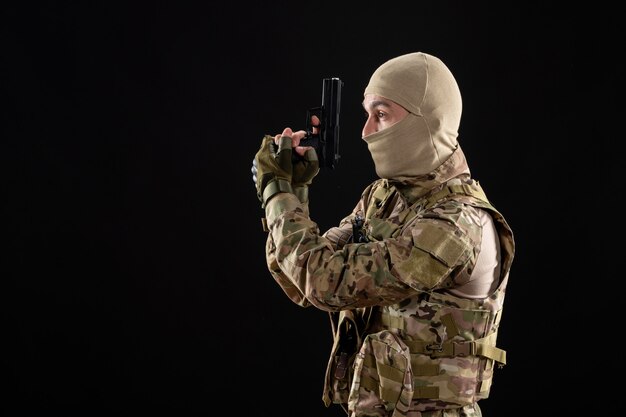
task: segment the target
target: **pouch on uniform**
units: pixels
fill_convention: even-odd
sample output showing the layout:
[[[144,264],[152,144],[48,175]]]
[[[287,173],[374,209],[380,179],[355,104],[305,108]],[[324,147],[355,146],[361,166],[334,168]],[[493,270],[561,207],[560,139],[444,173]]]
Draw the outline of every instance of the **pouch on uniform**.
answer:
[[[348,409],[355,417],[362,416],[388,416],[389,411],[393,411],[392,417],[404,417],[409,409],[413,395],[413,376],[411,368],[411,359],[409,349],[401,339],[388,330],[384,330],[367,336],[356,357],[354,365],[354,376],[348,400]]]

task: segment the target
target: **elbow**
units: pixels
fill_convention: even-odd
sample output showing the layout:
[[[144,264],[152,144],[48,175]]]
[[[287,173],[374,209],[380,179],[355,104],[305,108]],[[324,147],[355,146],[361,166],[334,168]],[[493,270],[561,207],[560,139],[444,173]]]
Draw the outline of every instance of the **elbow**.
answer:
[[[345,307],[336,304],[324,299],[308,294],[307,299],[311,305],[320,310],[328,312],[337,312],[346,309]]]
[[[335,296],[325,297],[321,294],[316,291],[307,291],[306,298],[311,305],[320,310],[328,312],[338,312],[350,308],[350,304],[342,302]]]

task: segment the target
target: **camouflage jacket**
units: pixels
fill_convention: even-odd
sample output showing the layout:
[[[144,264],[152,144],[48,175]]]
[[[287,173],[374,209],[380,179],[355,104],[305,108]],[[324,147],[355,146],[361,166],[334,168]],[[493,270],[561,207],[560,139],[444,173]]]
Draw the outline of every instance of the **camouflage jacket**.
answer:
[[[488,396],[495,362],[505,363],[505,353],[495,345],[508,276],[514,253],[513,233],[502,215],[491,205],[478,183],[471,178],[464,155],[459,147],[444,164],[428,175],[404,181],[378,180],[367,186],[353,212],[323,235],[308,215],[308,210],[294,195],[283,193],[271,199],[266,207],[266,219],[269,231],[266,247],[266,255],[269,271],[291,300],[304,308],[311,305],[330,313],[334,342],[328,365],[323,395],[324,404],[338,403],[348,407],[352,415],[385,415],[404,416],[416,411],[460,408]],[[478,209],[487,210],[492,215],[500,238],[501,256],[501,272],[497,289],[484,299],[467,299],[454,296],[447,291],[462,284],[459,280],[470,275],[478,255],[482,233]],[[352,235],[360,230],[365,239],[358,244]],[[358,230],[354,227],[362,218],[363,224]]]

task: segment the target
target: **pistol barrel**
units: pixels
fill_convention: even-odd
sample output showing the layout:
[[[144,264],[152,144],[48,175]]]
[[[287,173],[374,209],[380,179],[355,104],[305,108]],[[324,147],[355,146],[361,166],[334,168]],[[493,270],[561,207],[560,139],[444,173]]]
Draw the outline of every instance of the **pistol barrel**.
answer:
[[[322,131],[321,146],[324,148],[322,152],[324,160],[320,160],[320,165],[335,168],[340,157],[339,150],[340,119],[341,101],[341,95],[343,83],[339,78],[334,77],[323,79],[322,104],[322,125],[323,123]]]

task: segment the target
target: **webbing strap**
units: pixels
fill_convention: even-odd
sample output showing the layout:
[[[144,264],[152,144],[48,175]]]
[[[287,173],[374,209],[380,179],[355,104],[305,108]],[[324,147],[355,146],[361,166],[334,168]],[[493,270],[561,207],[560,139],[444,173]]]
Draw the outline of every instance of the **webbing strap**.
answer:
[[[479,391],[480,393],[484,393],[489,391],[492,384],[492,380],[493,380],[490,376],[490,378],[484,380],[480,382],[480,387]]]
[[[297,196],[301,203],[306,203],[309,201],[308,192],[308,186],[301,186],[297,187],[293,187],[293,193]]]
[[[274,179],[267,184],[263,191],[262,199],[264,206],[269,199],[270,198],[280,192],[284,192],[293,193],[291,185],[289,181],[282,179]]]
[[[382,324],[389,328],[397,329],[401,330],[405,330],[405,318],[398,316],[393,316],[389,314],[382,312],[381,317]],[[446,314],[441,317],[441,321],[445,327],[449,339],[459,334],[458,328],[451,314]]]
[[[496,333],[493,333],[488,336],[484,338],[472,342],[477,344],[476,351],[476,355],[486,357],[492,359],[502,365],[506,365],[506,351],[496,347],[495,344]]]
[[[455,341],[448,341],[441,343],[431,342],[416,340],[404,341],[412,353],[418,353],[428,355],[434,358],[439,357],[474,356],[480,356],[495,360],[503,365],[506,364],[506,352],[503,350],[494,346],[495,342],[496,333],[493,333],[486,337],[472,341],[459,342]]]
[[[396,386],[390,387],[385,386],[385,379],[393,381],[402,385],[404,378],[404,372],[390,366],[378,363],[376,365],[378,374],[381,378],[380,382],[367,375],[360,375],[360,385],[367,390],[379,393],[380,397],[385,401],[395,403],[401,395]],[[413,398],[424,398],[435,399],[439,398],[439,387],[435,386],[414,386]],[[367,357],[363,365],[373,366],[373,359],[367,360]],[[427,375],[424,373],[416,374],[413,368],[414,375],[419,376]],[[414,379],[414,384],[417,382]]]
[[[379,363],[377,367],[378,373],[380,376],[391,380],[402,384],[404,377],[404,371],[398,369],[391,366]]]
[[[415,386],[414,391],[413,398],[418,399],[416,398],[429,399],[439,399],[439,386]]]
[[[481,186],[475,181],[473,186],[466,184],[459,184],[447,185],[437,192],[427,198],[426,207],[434,203],[447,195],[454,194],[462,194],[474,197],[485,202],[489,203],[489,201]]]
[[[385,313],[381,313],[381,320],[383,324],[384,325],[389,328],[399,329],[400,330],[404,330],[405,327],[404,324],[405,323],[403,317],[395,316],[390,315]]]
[[[368,390],[372,391],[377,392],[379,388],[379,385],[377,381],[370,377],[366,375],[361,375],[360,378],[360,385]]]
[[[398,391],[397,387],[387,387],[383,385],[379,385],[378,381],[366,375],[362,375],[360,378],[360,385],[370,391],[379,393],[381,399],[388,402],[393,403],[397,402],[401,393]],[[439,386],[415,386],[412,398],[417,399],[439,399]]]
[[[417,364],[412,361],[411,368],[413,372],[413,375],[418,376],[436,376],[440,374],[440,368],[438,364]]]
[[[373,356],[366,356],[363,361],[364,365],[370,368],[376,368],[379,376],[401,383],[403,382],[404,376],[404,371],[385,364],[380,363],[376,363]]]

